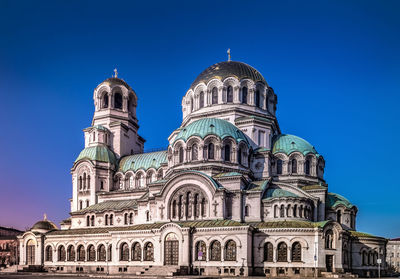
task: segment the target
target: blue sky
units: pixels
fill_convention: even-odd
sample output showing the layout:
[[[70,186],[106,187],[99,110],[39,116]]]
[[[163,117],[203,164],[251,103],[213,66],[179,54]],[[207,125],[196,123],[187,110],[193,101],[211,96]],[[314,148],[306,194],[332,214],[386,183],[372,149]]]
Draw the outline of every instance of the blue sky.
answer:
[[[197,75],[208,66],[227,59],[226,50],[231,47],[232,59],[250,64],[260,71],[278,96],[277,114],[282,132],[298,135],[311,142],[326,160],[326,178],[330,191],[342,194],[359,207],[357,230],[388,237],[400,237],[400,226],[398,144],[399,131],[398,112],[400,75],[400,1],[182,1],[4,1],[0,2],[0,107],[1,131],[0,142],[2,149],[0,160],[0,225],[12,226],[23,229],[30,226],[46,212],[49,218],[56,222],[68,217],[71,188],[70,167],[84,145],[82,129],[90,126],[93,110],[92,90],[101,82],[112,75],[116,66],[121,77],[133,87],[140,99],[137,112],[141,135],[147,140],[145,149],[167,147],[167,136],[181,123],[181,99]]]

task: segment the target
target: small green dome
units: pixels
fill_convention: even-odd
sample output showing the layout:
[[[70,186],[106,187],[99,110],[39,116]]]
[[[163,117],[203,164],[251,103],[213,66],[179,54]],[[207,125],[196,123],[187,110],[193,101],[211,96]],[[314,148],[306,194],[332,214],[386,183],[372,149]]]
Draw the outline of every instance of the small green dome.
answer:
[[[115,154],[107,147],[103,145],[99,145],[99,146],[88,147],[82,150],[79,155],[75,161],[76,162],[80,160],[85,159],[110,163],[116,165],[117,161],[117,158]]]
[[[54,230],[58,230],[57,226],[52,222],[47,220],[42,220],[37,222],[36,222],[31,229],[32,230],[47,230],[49,231]]]
[[[287,155],[289,155],[294,152],[299,152],[305,155],[309,153],[313,153],[314,154],[318,157],[320,156],[314,147],[309,143],[305,140],[299,137],[292,135],[282,134],[277,136],[274,140],[272,152],[273,154],[280,153],[284,153]]]
[[[92,127],[95,128],[99,130],[105,131],[109,131],[107,128],[101,125],[96,125]]]
[[[222,139],[226,137],[231,137],[236,140],[237,143],[243,141],[249,144],[248,140],[244,133],[238,128],[230,122],[224,120],[213,118],[205,118],[198,120],[191,123],[185,127],[181,128],[180,132],[175,139],[175,142],[180,139],[186,142],[191,136],[197,136],[203,139],[209,135],[215,135]]]
[[[286,190],[278,188],[269,188],[264,195],[264,199],[269,199],[285,197],[297,197],[299,196],[295,194]]]
[[[347,199],[340,195],[335,193],[328,193],[326,203],[327,207],[334,208],[340,205],[342,205],[346,207],[347,208],[352,208],[354,205],[350,203]]]

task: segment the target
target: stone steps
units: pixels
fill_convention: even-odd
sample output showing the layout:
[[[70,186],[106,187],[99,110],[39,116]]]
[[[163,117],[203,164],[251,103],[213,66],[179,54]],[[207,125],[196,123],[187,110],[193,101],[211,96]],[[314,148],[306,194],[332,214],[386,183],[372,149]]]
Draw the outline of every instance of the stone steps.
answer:
[[[140,271],[136,272],[136,275],[147,275],[168,276],[172,276],[177,274],[179,270],[179,268],[178,266],[174,267],[164,266],[149,266],[143,268]]]

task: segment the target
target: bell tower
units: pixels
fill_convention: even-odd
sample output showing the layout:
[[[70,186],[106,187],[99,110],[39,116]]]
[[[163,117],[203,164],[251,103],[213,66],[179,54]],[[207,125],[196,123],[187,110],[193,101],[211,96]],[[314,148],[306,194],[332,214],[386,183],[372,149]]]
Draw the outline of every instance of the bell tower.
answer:
[[[112,150],[120,157],[136,153],[142,152],[145,140],[138,134],[139,125],[136,117],[137,97],[132,88],[123,80],[118,77],[117,71],[115,68],[113,77],[107,79],[101,83],[95,88],[93,96],[95,108],[92,124],[93,127],[98,125],[106,127],[110,132],[110,136],[107,143]]]

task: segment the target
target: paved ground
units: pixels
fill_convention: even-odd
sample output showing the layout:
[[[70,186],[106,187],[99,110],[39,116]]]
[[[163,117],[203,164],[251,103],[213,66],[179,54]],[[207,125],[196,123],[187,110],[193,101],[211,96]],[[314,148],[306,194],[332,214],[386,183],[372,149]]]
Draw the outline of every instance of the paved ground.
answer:
[[[128,275],[124,276],[119,276],[115,275],[115,276],[109,275],[111,276],[93,275],[78,275],[74,274],[68,275],[64,275],[44,273],[40,274],[26,274],[22,273],[10,274],[0,274],[0,279],[48,279],[52,278],[61,279],[83,279],[104,278],[125,279],[130,278],[137,279],[141,278],[150,279],[154,278],[155,279],[172,278],[168,277],[159,276],[161,277],[149,276],[132,276]],[[224,279],[232,279],[236,278],[245,279],[265,279],[265,277],[217,277],[195,276],[177,276],[173,279],[209,279],[213,278]],[[390,277],[393,279],[398,279],[398,277]],[[389,279],[389,276],[384,278]],[[282,279],[286,279],[281,277],[280,277]],[[373,279],[372,277],[368,279]]]

